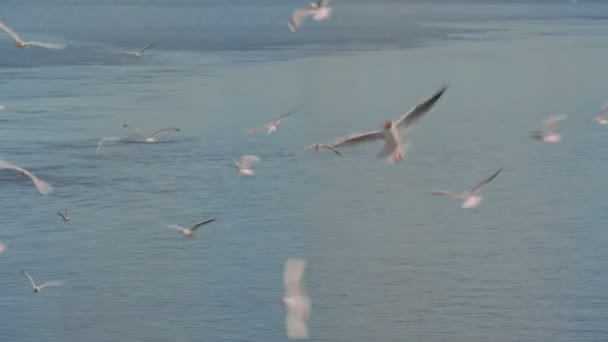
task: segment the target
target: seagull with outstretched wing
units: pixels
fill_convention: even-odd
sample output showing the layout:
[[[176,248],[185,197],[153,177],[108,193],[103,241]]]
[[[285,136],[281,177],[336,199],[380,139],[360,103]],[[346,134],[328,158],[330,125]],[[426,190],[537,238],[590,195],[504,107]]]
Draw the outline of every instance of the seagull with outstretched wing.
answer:
[[[319,21],[329,19],[332,13],[332,9],[329,5],[329,0],[318,0],[318,1],[309,3],[306,7],[297,9],[293,11],[290,18],[288,22],[288,26],[291,32],[296,32],[303,23],[304,19],[310,17],[314,20]]]
[[[65,45],[61,44],[48,43],[44,42],[32,41],[23,41],[17,33],[5,24],[2,22],[0,22],[0,29],[7,33],[16,43],[16,46],[20,48],[29,47],[38,47],[50,49],[61,49],[65,48]]]
[[[168,225],[168,227],[174,229],[178,230],[181,234],[187,237],[193,237],[196,230],[202,226],[210,223],[216,221],[216,220],[217,219],[214,218],[206,220],[197,223],[192,226],[193,227],[187,228],[176,225]]]
[[[473,187],[470,191],[466,191],[461,193],[455,193],[444,191],[436,191],[431,193],[434,195],[438,195],[445,196],[462,200],[462,208],[473,208],[477,207],[481,203],[482,197],[479,193],[483,187],[493,181],[503,169],[501,168],[488,178],[483,180]]]

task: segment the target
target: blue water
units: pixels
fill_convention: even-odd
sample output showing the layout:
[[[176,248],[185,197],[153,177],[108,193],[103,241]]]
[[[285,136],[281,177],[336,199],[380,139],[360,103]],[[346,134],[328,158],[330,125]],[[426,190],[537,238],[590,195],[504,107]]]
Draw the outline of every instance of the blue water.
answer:
[[[265,0],[260,2],[138,1],[8,1],[3,5],[1,18],[26,38],[69,44],[63,51],[16,49],[6,36],[0,36],[0,105],[0,157],[27,168],[57,188],[47,197],[40,196],[28,181],[10,172],[1,172],[2,208],[0,239],[9,247],[0,257],[0,341],[285,341],[282,274],[285,259],[297,256],[308,260],[305,282],[314,304],[310,325],[312,341],[599,341],[608,341],[608,245],[606,196],[608,153],[607,131],[590,120],[606,101],[608,5],[600,3],[466,3],[336,2],[335,15],[331,21],[308,23],[295,35],[286,30],[286,17],[297,3]],[[383,120],[395,118],[445,83],[451,85],[436,107],[412,128],[410,153],[399,166],[377,161],[378,145],[344,150],[344,157],[302,151],[307,144],[327,142],[348,133],[377,128]],[[94,151],[100,137],[124,135],[123,121],[150,131],[163,127],[180,127],[183,131],[156,144],[108,142],[97,156]],[[505,170],[484,190],[484,201],[478,209],[462,210],[458,202],[429,195],[432,190],[465,190],[500,167]],[[529,138],[529,132],[552,113],[567,113],[560,144],[541,144]],[[296,105],[299,110],[272,135],[245,135],[243,131],[272,119]],[[227,163],[249,152],[262,157],[255,177],[239,177]],[[219,220],[187,240],[163,224],[187,225],[210,216]],[[37,280],[63,280],[64,285],[34,295],[18,269],[27,269]],[[119,54],[154,41],[158,46],[137,59]],[[54,213],[64,207],[72,208],[72,222],[64,223]]]

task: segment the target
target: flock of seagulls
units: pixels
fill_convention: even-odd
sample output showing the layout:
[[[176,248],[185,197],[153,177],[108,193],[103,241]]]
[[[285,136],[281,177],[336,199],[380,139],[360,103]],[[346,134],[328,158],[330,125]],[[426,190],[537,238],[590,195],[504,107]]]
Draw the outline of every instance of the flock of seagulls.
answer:
[[[410,143],[406,140],[407,133],[415,123],[433,108],[448,88],[444,85],[431,96],[419,103],[396,119],[384,121],[379,129],[347,135],[336,139],[334,143],[308,145],[304,151],[330,151],[337,156],[343,156],[339,149],[373,142],[383,142],[383,147],[376,157],[389,162],[400,163],[408,153]],[[311,300],[303,284],[303,276],[307,261],[301,259],[288,259],[285,263],[283,275],[284,279],[285,294],[282,301],[286,309],[285,325],[287,337],[291,339],[300,339],[309,338],[308,320],[311,313]],[[330,18],[332,11],[328,0],[319,0],[293,11],[288,22],[289,31],[296,32],[307,18],[319,21]],[[460,200],[462,209],[477,208],[482,202],[481,190],[497,178],[503,169],[501,168],[469,190],[459,193],[434,190],[431,194]],[[97,144],[96,153],[99,153],[105,142],[126,140],[136,135],[138,141],[152,144],[158,142],[161,136],[180,132],[181,128],[163,128],[151,133],[147,133],[127,123],[123,123],[122,127],[128,130],[128,137],[103,137]],[[543,121],[540,128],[532,132],[532,137],[546,143],[557,143],[562,139],[557,129],[560,122],[566,119],[566,115],[553,115]],[[0,160],[0,170],[11,170],[22,176],[29,177],[40,194],[46,195],[54,191],[52,186],[29,171],[4,160]],[[16,43],[18,48],[35,47],[51,49],[62,49],[66,45],[34,41],[23,41],[15,31],[0,21],[0,29],[6,32]],[[261,162],[260,156],[247,154],[229,164],[242,176],[255,176],[254,164]],[[263,132],[270,135],[276,132],[280,124],[293,114],[295,108],[264,124],[260,127],[247,129],[248,134]],[[193,238],[198,229],[216,221],[215,217],[198,222],[188,228],[173,224],[166,226],[189,238]],[[46,288],[61,285],[61,282],[53,281],[37,284],[31,275],[22,269],[22,274],[28,279],[34,292],[39,292]],[[607,125],[608,104],[605,104],[593,119],[596,124]],[[122,52],[125,54],[138,57],[143,55],[144,51],[155,45],[149,44],[140,49]],[[57,212],[63,221],[70,221],[70,210],[66,208]],[[0,252],[5,251],[6,245],[0,242]],[[0,104],[0,110],[6,109]]]

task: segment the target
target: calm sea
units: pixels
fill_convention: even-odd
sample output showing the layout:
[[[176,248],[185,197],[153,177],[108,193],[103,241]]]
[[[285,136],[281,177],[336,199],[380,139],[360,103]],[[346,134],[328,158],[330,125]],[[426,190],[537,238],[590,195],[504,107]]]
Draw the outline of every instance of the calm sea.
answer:
[[[9,247],[0,257],[0,342],[199,341],[285,341],[282,272],[287,257],[308,259],[305,282],[312,299],[311,336],[313,341],[342,342],[442,341],[461,342],[516,341],[608,341],[608,257],[607,204],[608,131],[590,120],[607,100],[608,4],[581,1],[577,3],[407,3],[395,1],[335,1],[334,17],[326,22],[306,22],[300,31],[291,35],[285,22],[291,10],[307,1],[4,1],[0,18],[28,39],[69,44],[65,50],[17,49],[6,35],[0,36],[0,114],[0,157],[29,169],[57,188],[50,196],[40,196],[28,181],[9,171],[0,172],[1,202],[0,239]],[[344,157],[302,151],[307,144],[332,142],[335,137],[379,127],[383,120],[395,118],[446,83],[450,86],[440,102],[410,131],[411,150],[399,166],[376,160],[379,144],[344,150]],[[103,137],[124,135],[123,121],[148,131],[177,126],[182,131],[156,144],[109,142],[95,155],[96,142]],[[457,201],[430,195],[430,190],[466,190],[502,166],[504,171],[485,190],[481,207],[464,211]],[[564,139],[558,144],[540,144],[528,135],[549,114],[568,113],[560,128]],[[295,106],[299,109],[272,135],[246,135],[243,130],[263,124]],[[257,154],[262,158],[254,177],[240,177],[227,164],[245,154]],[[219,219],[188,240],[164,225],[187,225],[212,216]],[[19,270],[24,268],[40,281],[57,280],[65,284],[34,295]],[[157,43],[139,59],[119,52]],[[65,223],[54,212],[69,206],[73,221]]]

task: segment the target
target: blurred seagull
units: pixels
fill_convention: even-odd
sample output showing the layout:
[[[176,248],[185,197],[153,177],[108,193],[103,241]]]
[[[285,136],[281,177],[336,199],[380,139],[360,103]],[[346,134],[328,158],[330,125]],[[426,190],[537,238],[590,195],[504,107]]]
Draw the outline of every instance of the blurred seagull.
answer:
[[[20,271],[30,280],[31,285],[34,292],[39,292],[46,287],[57,286],[61,285],[63,283],[56,281],[49,281],[39,285],[36,284],[34,280],[28,273],[23,270]]]
[[[0,29],[4,31],[12,37],[15,41],[17,47],[22,48],[31,46],[34,47],[40,47],[50,49],[62,49],[66,46],[62,44],[44,43],[46,42],[29,41],[27,42],[22,40],[18,34],[6,25],[0,21]]]
[[[566,119],[567,115],[553,115],[546,119],[542,124],[540,129],[532,132],[532,137],[547,143],[556,143],[561,140],[561,136],[557,132],[557,126],[559,122]]]
[[[10,169],[18,171],[20,175],[27,176],[31,178],[34,184],[38,190],[41,194],[45,195],[53,191],[53,187],[44,181],[36,177],[32,173],[25,169],[19,167],[8,162],[4,160],[0,160],[0,169]]]
[[[125,138],[117,137],[104,137],[99,141],[97,145],[96,154],[98,154],[104,142],[109,141],[118,141],[123,139]]]
[[[397,164],[401,161],[409,145],[402,143],[400,133],[405,132],[420,118],[433,107],[448,87],[444,86],[437,92],[434,95],[413,107],[410,111],[404,114],[395,121],[388,120],[384,122],[383,129],[356,134],[337,139],[336,143],[330,145],[333,149],[342,146],[356,145],[362,143],[380,140],[384,140],[385,145],[383,150],[379,153],[378,157],[387,160],[393,159]]]
[[[57,214],[58,215],[65,221],[70,221],[71,217],[70,219],[69,209],[67,207],[65,210],[65,213],[61,211],[58,211]]]
[[[6,245],[0,241],[0,253],[4,252],[6,249]]]
[[[284,279],[285,295],[282,301],[286,308],[287,312],[285,321],[286,327],[286,334],[289,339],[305,339],[309,337],[307,322],[309,318],[311,310],[311,301],[303,285],[302,279],[306,264],[306,261],[302,259],[288,259],[285,264],[284,271]]]
[[[179,128],[166,128],[158,130],[150,134],[146,134],[141,130],[135,127],[125,123],[123,123],[123,128],[130,128],[130,132],[136,134],[141,135],[144,139],[145,142],[150,143],[155,143],[158,141],[158,137],[164,134],[166,134],[179,132],[182,130]]]
[[[123,51],[123,54],[125,54],[133,56],[138,57],[142,56],[144,51],[156,45],[154,44],[149,44],[144,47],[138,50],[133,50]]]
[[[265,124],[261,127],[257,128],[253,128],[246,130],[246,133],[250,133],[248,134],[254,133],[260,131],[266,131],[268,135],[272,134],[272,133],[276,132],[277,129],[280,123],[294,112],[294,110],[293,109],[288,112],[280,116],[274,120]]]
[[[304,19],[310,16],[315,20],[318,21],[324,20],[330,18],[332,12],[332,8],[328,6],[330,0],[318,0],[318,1],[309,3],[307,7],[299,9],[294,10],[288,22],[288,26],[291,32],[296,32],[302,24]]]
[[[331,146],[323,144],[312,144],[314,145],[310,145],[304,148],[305,151],[314,150],[314,151],[318,151],[323,148],[326,149],[330,150],[336,154],[336,155],[341,156],[341,153],[335,149]]]
[[[471,191],[467,191],[457,194],[449,192],[441,191],[432,192],[433,195],[440,195],[463,200],[462,208],[474,208],[478,206],[481,202],[482,198],[479,194],[482,188],[496,178],[499,173],[501,172],[502,168],[501,168],[491,176],[477,184]]]
[[[238,174],[250,176],[255,174],[254,170],[251,167],[253,163],[259,162],[262,160],[256,155],[243,155],[240,161],[233,161],[232,167],[233,166],[240,173]]]
[[[606,114],[608,114],[608,103],[601,108],[599,112],[593,119],[593,121],[599,124],[604,125],[608,124],[608,119],[605,118]]]
[[[216,220],[217,219],[213,218],[197,223],[190,228],[186,228],[176,225],[168,225],[168,227],[174,229],[178,230],[181,234],[187,237],[193,237],[194,232],[200,227],[209,223],[216,221]]]

